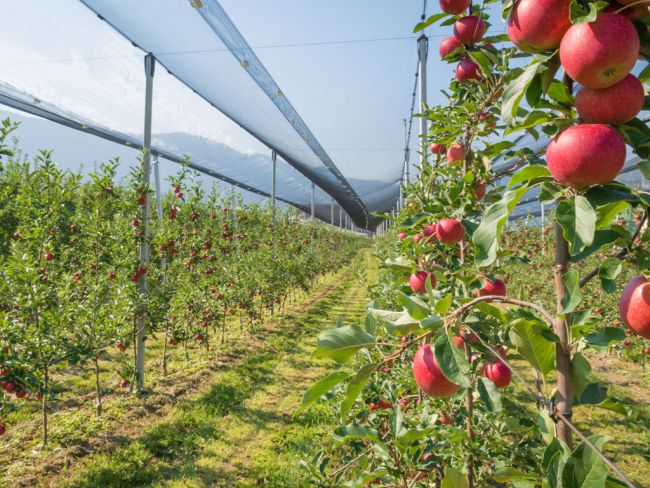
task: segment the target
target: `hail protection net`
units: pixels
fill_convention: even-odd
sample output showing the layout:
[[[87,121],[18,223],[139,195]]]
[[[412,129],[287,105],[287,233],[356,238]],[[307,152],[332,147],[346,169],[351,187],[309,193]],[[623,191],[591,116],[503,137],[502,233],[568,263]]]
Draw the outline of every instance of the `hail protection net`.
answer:
[[[334,125],[343,114],[309,112],[309,121],[302,118],[216,0],[191,1],[62,0],[55,5],[45,0],[10,3],[0,23],[6,36],[0,48],[1,72],[0,99],[3,104],[134,149],[126,153],[68,135],[69,146],[86,147],[84,165],[120,154],[134,165],[142,139],[144,99],[144,54],[151,51],[157,59],[154,82],[153,127],[153,150],[165,161],[179,162],[186,153],[198,171],[244,189],[260,200],[271,194],[271,149],[277,150],[277,198],[308,212],[311,206],[311,185],[315,182],[314,205],[317,217],[328,222],[347,213],[359,227],[373,229],[379,221],[370,212],[391,210],[397,200],[402,166],[400,148],[389,154],[383,148],[360,155],[346,150],[353,131],[341,130],[343,144],[328,142],[323,147],[309,126],[324,123],[318,117]],[[53,156],[63,161],[71,150],[66,148]],[[309,82],[309,76],[323,78],[319,74],[306,72],[304,82]],[[406,58],[403,64],[411,66],[413,58]],[[162,174],[174,172],[173,163]],[[34,60],[34,45],[39,55]],[[22,48],[30,44],[31,52]]]

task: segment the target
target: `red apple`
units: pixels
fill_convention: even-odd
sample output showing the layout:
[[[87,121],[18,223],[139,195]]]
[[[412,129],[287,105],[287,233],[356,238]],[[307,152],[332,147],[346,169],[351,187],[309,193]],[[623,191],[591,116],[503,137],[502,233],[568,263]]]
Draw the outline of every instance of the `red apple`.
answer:
[[[506,296],[506,287],[503,281],[499,279],[492,281],[488,278],[485,278],[483,287],[477,291],[478,296]]]
[[[407,233],[403,232],[402,232],[398,234],[397,237],[399,241],[403,241],[407,236]]]
[[[5,383],[4,388],[6,392],[6,393],[11,394],[15,389],[16,391],[17,386],[16,384],[10,381]]]
[[[442,425],[452,425],[455,423],[454,422],[453,418],[443,414],[444,415],[440,416],[439,420]]]
[[[571,0],[519,0],[515,4],[507,20],[507,33],[511,41],[522,51],[534,53],[554,50],[559,46],[563,36],[572,25],[569,17]]]
[[[454,344],[459,348],[462,349],[464,348],[464,341],[463,337],[459,336],[457,336],[453,337],[453,339]]]
[[[375,411],[376,407],[377,407],[375,403],[371,402],[369,405],[369,410],[371,411]]]
[[[432,289],[435,289],[436,285],[436,279],[434,275],[424,270],[420,270],[415,273],[411,274],[409,282],[411,288],[414,293],[426,293],[426,281],[429,277]]]
[[[430,146],[430,152],[433,154],[439,155],[445,153],[446,149],[444,144],[432,143]]]
[[[474,194],[477,199],[477,200],[481,200],[485,197],[487,189],[486,182],[482,181],[477,181],[474,186]]]
[[[459,143],[453,143],[448,149],[446,153],[448,163],[453,163],[458,161],[462,162],[464,159],[464,151],[463,146]]]
[[[619,306],[620,315],[623,322],[639,335],[646,339],[650,339],[650,284],[645,276],[641,275],[634,278],[628,282],[623,291],[620,299]]]
[[[639,54],[640,43],[639,36],[632,22],[623,15],[612,13],[600,13],[594,22],[574,25],[568,29],[560,44],[560,61],[566,73],[574,80],[587,87],[594,89],[602,89],[616,84],[628,75],[633,67]]]
[[[383,400],[379,400],[377,404],[377,408],[382,409],[391,409],[393,408],[393,404],[391,402],[381,399]]]
[[[448,244],[449,243],[457,243],[461,241],[465,235],[465,231],[462,225],[457,219],[445,218],[438,222],[436,229],[436,234],[440,242]]]
[[[494,383],[497,388],[502,388],[507,387],[510,383],[512,376],[512,372],[503,362],[499,361],[499,362],[486,365],[484,371],[485,376]]]
[[[440,0],[440,6],[443,11],[448,14],[457,15],[467,10],[472,0]]]
[[[581,119],[587,123],[593,123],[619,125],[632,119],[643,109],[645,98],[643,85],[634,75],[628,74],[623,80],[605,89],[595,90],[582,86],[577,92],[575,100],[576,109]]]
[[[425,237],[429,237],[435,234],[436,230],[436,224],[431,224],[433,225],[425,226],[424,225],[423,232],[423,233]]]
[[[0,423],[0,436],[5,434],[6,430],[6,429],[5,425],[1,422]]]
[[[486,24],[480,17],[473,15],[469,15],[457,20],[454,25],[454,35],[461,44],[468,45],[472,45],[481,39],[484,35],[486,31]]]
[[[46,253],[44,256],[45,261],[51,262],[52,261],[56,258],[55,257],[53,253]]]
[[[438,365],[432,350],[430,344],[425,344],[420,347],[415,356],[413,362],[413,375],[418,386],[421,390],[434,397],[444,397],[451,396],[459,390],[460,386],[453,383],[445,377]]]
[[[469,59],[464,59],[458,64],[456,69],[455,74],[456,79],[461,83],[465,83],[471,80],[479,80],[481,77],[479,71],[479,66],[473,60]]]
[[[413,238],[413,240],[415,243],[419,243],[423,236],[420,234],[416,234]]]
[[[449,36],[442,40],[439,47],[439,53],[441,58],[443,58],[462,46],[462,45],[455,36]]]
[[[615,178],[623,167],[626,157],[625,142],[619,133],[614,129],[606,125],[598,124],[588,124],[570,127],[556,136],[548,146],[546,155],[548,168],[555,179],[563,185],[578,188],[590,185],[607,183]]]

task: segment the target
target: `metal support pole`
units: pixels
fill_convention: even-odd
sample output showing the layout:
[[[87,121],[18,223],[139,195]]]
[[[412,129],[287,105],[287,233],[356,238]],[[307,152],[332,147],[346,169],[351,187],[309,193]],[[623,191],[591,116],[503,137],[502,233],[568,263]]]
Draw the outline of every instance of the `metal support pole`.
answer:
[[[423,34],[418,39],[419,76],[418,78],[420,101],[420,113],[424,113],[427,105],[427,82],[426,69],[428,49],[428,38]],[[422,160],[426,161],[427,157],[426,142],[426,137],[428,130],[426,117],[422,116],[420,119],[420,130],[421,142]],[[406,174],[407,184],[409,180],[408,171],[408,165],[407,163]]]
[[[314,199],[315,195],[315,184],[313,181],[311,184],[311,219],[313,223],[315,216],[315,203]]]
[[[151,159],[152,118],[153,92],[153,80],[155,68],[155,58],[151,52],[144,57],[146,82],[145,96],[144,131],[143,158],[143,176],[142,187],[148,188],[150,181]],[[136,392],[141,395],[144,386],[144,376],[145,344],[147,317],[144,310],[138,311],[136,338]],[[140,248],[140,259],[142,267],[146,269],[150,259],[150,216],[151,210],[148,192],[145,192],[145,203],[143,211],[144,236]],[[147,288],[146,273],[141,273],[139,280],[139,290],[142,295],[147,295]]]
[[[334,199],[332,196],[331,201],[331,214],[330,223],[333,227],[334,225]]]
[[[276,176],[277,158],[277,154],[274,149],[272,152],[272,191],[271,195],[272,215],[272,226],[273,224],[272,238],[273,250],[275,250],[276,224]]]
[[[339,226],[342,230],[343,228],[343,212],[341,207],[339,207]]]

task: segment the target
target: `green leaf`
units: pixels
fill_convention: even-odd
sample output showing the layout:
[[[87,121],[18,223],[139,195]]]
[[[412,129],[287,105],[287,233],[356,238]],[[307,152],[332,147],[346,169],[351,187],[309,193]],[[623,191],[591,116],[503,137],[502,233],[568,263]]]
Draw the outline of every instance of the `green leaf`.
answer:
[[[508,83],[504,90],[502,108],[502,118],[507,125],[512,125],[515,117],[518,111],[519,105],[527,90],[532,83],[536,75],[544,69],[544,65],[538,60],[534,60],[524,70],[521,74]]]
[[[406,311],[392,311],[369,308],[368,311],[368,315],[374,317],[379,322],[385,324],[387,332],[394,335],[406,335],[420,328],[420,321],[411,317]]]
[[[591,373],[591,367],[587,359],[579,351],[573,355],[571,362],[571,367],[572,391],[574,398],[579,398],[582,394],[588,383],[588,377]]]
[[[643,83],[650,82],[650,64],[647,64],[645,68],[640,72],[638,76],[639,80]]]
[[[510,481],[524,480],[525,481],[533,481],[537,480],[537,476],[533,474],[524,472],[513,468],[503,468],[496,471],[494,475],[494,480],[499,483],[506,483]]]
[[[446,296],[436,302],[434,309],[437,313],[443,315],[448,311],[452,304],[452,296],[450,295],[446,295]]]
[[[568,243],[571,254],[577,254],[585,248],[593,243],[596,222],[597,218],[596,213],[587,199],[582,196],[579,195],[562,201],[558,204],[556,212],[556,219],[562,228],[564,236]]]
[[[401,271],[410,272],[413,266],[412,262],[408,257],[404,256],[399,256],[394,259],[386,259],[384,262],[385,266],[389,268],[397,271]]]
[[[523,183],[527,183],[534,179],[542,177],[546,177],[551,178],[550,172],[546,166],[542,165],[528,165],[518,172],[512,176],[510,180],[507,185],[507,188]]]
[[[603,290],[608,293],[613,293],[616,289],[616,279],[622,271],[623,267],[622,261],[614,257],[610,257],[601,263],[599,270],[599,276]]]
[[[585,3],[586,8],[577,0],[572,0],[570,7],[570,17],[572,24],[576,25],[595,21],[598,14],[598,10],[603,6],[598,7],[601,2]],[[603,5],[607,5],[606,1]]]
[[[550,98],[559,103],[571,106],[573,106],[575,102],[574,97],[569,90],[565,83],[558,80],[553,80],[550,84],[548,89],[547,94]]]
[[[531,364],[531,366],[544,375],[548,374],[554,367],[555,359],[555,344],[545,338],[544,334],[548,327],[540,322],[520,319],[513,323],[509,333],[509,338],[521,356]]]
[[[427,304],[418,298],[414,296],[410,296],[398,290],[397,295],[397,299],[399,303],[403,306],[412,317],[418,320],[421,320],[427,317],[431,312],[431,311]]]
[[[571,270],[562,276],[562,279],[566,295],[562,300],[563,311],[560,313],[567,314],[575,310],[582,300],[584,298],[579,285],[579,277],[576,270]]]
[[[501,200],[489,206],[486,210],[480,224],[472,236],[472,240],[476,251],[475,260],[476,266],[489,266],[495,261],[497,254],[498,238],[508,217],[514,208],[528,191],[528,188],[524,187],[514,190],[509,190],[505,192]]]
[[[419,22],[414,28],[412,33],[416,33],[420,31],[433,24],[439,20],[447,16],[447,14],[445,13],[439,13],[431,16],[427,18],[424,22]]]
[[[571,452],[565,444],[556,438],[552,438],[552,440],[545,449],[542,461],[542,468],[544,473],[549,484],[549,488],[562,488],[562,481],[561,477],[564,466]]]
[[[350,376],[348,373],[341,371],[337,371],[329,374],[314,384],[303,394],[302,403],[296,412],[297,413],[301,412],[308,406],[322,397],[325,393],[329,392],[332,388]]]
[[[341,404],[340,411],[340,415],[341,421],[344,421],[372,373],[377,367],[379,363],[370,363],[365,365],[364,365],[350,381],[348,385],[345,398]]]
[[[477,383],[477,389],[482,401],[490,412],[501,412],[502,410],[501,396],[497,388],[494,383],[486,378],[480,377]]]
[[[546,123],[551,120],[552,115],[546,112],[538,111],[533,111],[528,113],[524,119],[520,122],[513,126],[507,129],[504,134],[506,136],[519,131],[529,129],[538,125]]]
[[[313,354],[317,358],[329,358],[341,363],[346,363],[361,349],[373,347],[376,343],[375,337],[356,327],[345,326],[340,328],[330,329],[320,334],[317,341],[317,346]]]
[[[624,329],[620,327],[605,327],[584,337],[585,342],[590,346],[600,348],[608,348],[612,342],[618,342],[623,340],[627,337]]]
[[[486,302],[478,302],[474,308],[481,311],[486,314],[489,315],[502,322],[506,322],[507,320],[506,316],[501,310],[501,309],[494,305]]]
[[[445,470],[444,478],[439,488],[468,488],[467,480],[465,474],[460,471],[456,469],[448,466]]]
[[[484,77],[489,78],[492,74],[491,63],[489,58],[483,53],[479,51],[468,51],[469,57],[479,66],[482,73]]]
[[[604,486],[608,475],[607,469],[605,464],[591,448],[586,443],[582,442],[574,451],[568,459],[564,467],[562,474],[562,479],[563,483],[566,488],[592,488]],[[608,436],[590,436],[588,440],[600,450],[608,439]]]
[[[570,262],[578,262],[592,255],[603,247],[616,241],[621,235],[615,231],[607,229],[608,230],[598,230],[595,232],[594,241],[592,245],[585,248],[582,252],[570,257]]]
[[[450,336],[446,334],[443,334],[435,341],[434,348],[435,359],[444,375],[451,382],[466,388],[470,387],[471,383],[469,378],[470,366],[466,359],[463,351],[454,344]]]
[[[644,178],[650,180],[650,161],[646,160],[643,160],[638,163],[637,162],[637,167],[641,172],[643,174]]]
[[[380,441],[380,439],[378,431],[367,426],[354,423],[339,427],[334,430],[333,435],[336,440],[339,441],[350,439],[365,439],[377,441]]]

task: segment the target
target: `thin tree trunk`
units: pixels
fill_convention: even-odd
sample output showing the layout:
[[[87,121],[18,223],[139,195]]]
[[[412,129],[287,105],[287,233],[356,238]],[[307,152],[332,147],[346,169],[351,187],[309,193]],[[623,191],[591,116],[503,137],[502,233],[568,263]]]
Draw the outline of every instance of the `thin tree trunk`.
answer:
[[[41,402],[42,418],[42,447],[45,448],[47,444],[48,440],[48,420],[47,403],[47,399],[49,388],[49,367],[46,363],[44,371],[44,379],[43,383],[44,389]]]
[[[95,381],[96,395],[96,416],[99,417],[102,415],[102,399],[100,383],[100,377],[99,362],[98,353],[99,352],[95,351],[94,358]]]

